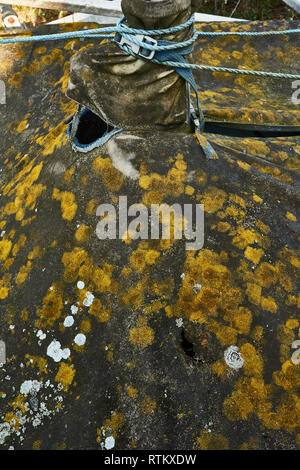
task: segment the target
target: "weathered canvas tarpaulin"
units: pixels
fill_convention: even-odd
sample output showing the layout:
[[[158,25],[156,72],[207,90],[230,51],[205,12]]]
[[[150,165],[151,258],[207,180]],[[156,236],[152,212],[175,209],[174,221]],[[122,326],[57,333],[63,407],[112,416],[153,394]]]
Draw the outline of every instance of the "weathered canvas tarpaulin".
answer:
[[[7,361],[0,369],[0,437],[3,449],[97,449],[114,444],[116,449],[296,449],[300,442],[299,394],[300,366],[292,363],[292,343],[299,338],[299,171],[300,141],[299,132],[299,106],[291,101],[293,81],[209,72],[196,73],[209,139],[220,158],[207,161],[195,136],[182,127],[184,120],[167,121],[175,114],[183,116],[185,107],[173,98],[184,89],[184,82],[162,66],[142,65],[106,43],[101,54],[97,39],[75,40],[0,47],[1,79],[6,83],[6,105],[0,105],[1,135],[0,281],[1,337],[6,347]],[[99,220],[95,212],[100,203],[118,204],[119,196],[127,195],[129,203],[205,204],[205,245],[200,251],[185,251],[185,240],[98,240],[95,230]],[[122,81],[117,88],[117,77],[126,70],[117,65],[114,78],[102,82],[102,90],[113,90],[106,112],[110,122],[126,130],[99,148],[84,154],[72,151],[66,132],[69,119],[78,105],[66,96],[71,56],[80,68],[77,51],[84,60],[94,54],[107,62],[94,82],[112,71],[111,62],[130,64],[136,77],[126,95]],[[205,38],[197,42],[192,59],[197,63],[273,71],[299,73],[299,35],[290,36]],[[299,24],[284,22],[247,23],[197,24],[198,30],[227,31],[252,31],[296,28]],[[155,73],[172,77],[169,104],[157,90],[153,104],[148,99],[156,86]],[[98,113],[99,92],[91,99],[91,88],[83,88],[76,100]],[[244,362],[240,369],[223,353],[231,346],[237,346]],[[33,32],[39,34],[84,28],[83,24],[57,27],[47,26]],[[236,136],[213,133],[232,122],[238,127]],[[142,106],[143,89],[149,106],[139,114],[138,100]],[[277,135],[284,129],[256,128],[252,126],[285,126],[286,135]],[[90,83],[89,69],[79,72],[85,83]],[[137,100],[135,116],[131,99]],[[262,137],[273,130],[278,134]]]

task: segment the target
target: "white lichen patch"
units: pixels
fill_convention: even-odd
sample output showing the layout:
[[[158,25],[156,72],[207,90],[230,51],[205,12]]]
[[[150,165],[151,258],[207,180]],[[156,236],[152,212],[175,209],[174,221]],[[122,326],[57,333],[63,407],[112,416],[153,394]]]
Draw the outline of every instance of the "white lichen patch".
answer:
[[[71,312],[74,316],[78,311],[78,307],[76,305],[72,305],[71,308]]]
[[[230,346],[225,350],[224,354],[224,358],[226,363],[230,368],[237,369],[243,367],[244,361],[242,357],[238,347],[236,346]]]
[[[80,290],[84,289],[85,285],[83,281],[78,281],[77,284],[77,288]]]
[[[70,355],[70,349],[68,348],[61,349],[61,345],[59,341],[55,340],[53,340],[49,345],[47,349],[47,355],[52,358],[55,362],[59,362],[63,359],[67,359]]]
[[[86,340],[86,336],[84,334],[80,333],[79,335],[78,333],[74,339],[74,342],[79,346],[81,346],[85,344]]]
[[[74,320],[73,316],[70,315],[66,317],[64,321],[64,326],[66,327],[70,327],[74,324]]]
[[[42,382],[40,382],[36,380],[27,380],[23,382],[20,388],[20,393],[25,396],[29,395],[34,395],[37,393],[38,393],[42,386]]]
[[[94,296],[92,293],[88,292],[86,292],[85,299],[84,297],[83,304],[84,306],[89,307],[91,306],[93,302],[95,297]]]
[[[49,380],[44,383],[34,379],[24,381],[20,387],[20,393],[28,400],[22,403],[22,409],[15,409],[12,419],[9,420],[9,422],[5,421],[6,412],[3,411],[3,415],[0,416],[0,445],[5,444],[6,439],[11,436],[18,439],[21,445],[24,439],[24,436],[29,425],[35,428],[43,424],[44,419],[57,413],[63,408],[63,397],[59,394],[63,388],[61,384],[52,385]],[[59,407],[56,405],[60,403]]]
[[[110,436],[106,438],[105,441],[104,445],[105,449],[109,450],[113,448],[114,448],[115,444],[115,440],[113,436]]]
[[[199,294],[197,293],[201,292],[202,288],[202,285],[197,283],[197,285],[196,283],[193,287],[193,291],[195,294]]]
[[[36,335],[40,340],[44,340],[46,338],[46,334],[45,333],[44,334],[42,330],[38,330],[37,334]]]

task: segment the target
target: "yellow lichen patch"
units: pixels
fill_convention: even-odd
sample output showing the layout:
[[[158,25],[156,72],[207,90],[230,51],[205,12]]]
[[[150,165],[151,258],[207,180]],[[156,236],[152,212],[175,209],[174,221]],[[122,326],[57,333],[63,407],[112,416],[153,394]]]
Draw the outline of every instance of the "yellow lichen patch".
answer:
[[[26,208],[33,210],[35,206],[36,200],[46,188],[46,186],[39,184],[35,185],[34,183],[38,178],[43,166],[43,162],[33,168],[31,172],[29,173],[33,165],[32,161],[30,165],[16,175],[15,179],[10,182],[3,191],[4,194],[15,195],[14,201],[7,204],[4,209],[5,213],[9,215],[14,213],[16,220],[20,221],[24,218]],[[13,190],[12,188],[17,181],[18,183]],[[24,177],[24,176],[28,171],[28,175]]]
[[[141,409],[143,414],[149,414],[153,413],[156,407],[157,406],[155,401],[151,399],[152,398],[148,396],[142,401],[141,405]]]
[[[4,239],[0,241],[0,260],[5,261],[9,254],[11,250],[12,246],[12,242],[9,240]]]
[[[251,166],[245,162],[238,160],[237,163],[237,165],[241,168],[246,171],[249,171],[251,168]]]
[[[42,155],[46,156],[53,154],[54,150],[62,147],[67,144],[68,139],[65,132],[66,126],[63,121],[56,126],[49,128],[48,133],[44,136],[36,137],[36,141],[42,148],[43,146]]]
[[[241,197],[236,194],[230,194],[230,198],[229,196],[230,201],[231,201],[236,204],[241,206],[242,208],[246,209],[246,205],[245,201]]]
[[[129,288],[128,292],[127,292],[121,296],[122,301],[125,305],[129,306],[133,306],[136,308],[140,308],[143,302],[144,298],[143,287],[141,283],[139,282],[137,286]]]
[[[253,194],[253,200],[257,203],[261,204],[263,203],[263,199],[257,195],[255,194]]]
[[[8,80],[8,84],[12,85],[13,86],[17,89],[21,89],[22,85],[23,75],[21,72],[15,72]]]
[[[155,264],[160,255],[160,253],[158,251],[154,250],[148,250],[145,256],[145,260],[147,264],[151,265]]]
[[[226,366],[223,361],[216,361],[212,366],[212,371],[217,375],[220,377],[223,376],[224,373],[226,369]]]
[[[69,387],[72,383],[76,372],[74,366],[62,362],[60,365],[59,369],[55,378],[55,381],[62,384],[65,390],[67,391]]]
[[[195,192],[195,188],[189,185],[187,185],[185,189],[185,194],[189,195],[190,196],[194,194]]]
[[[57,188],[54,188],[52,198],[61,202],[62,218],[68,221],[74,220],[73,219],[76,213],[78,207],[75,201],[75,196],[73,193],[64,191],[64,192],[59,191]]]
[[[200,436],[196,439],[197,444],[197,448],[200,450],[228,450],[229,447],[228,440],[225,436],[218,434],[211,433],[206,430],[203,430]]]
[[[279,325],[277,333],[277,338],[280,343],[285,344],[290,346],[293,342],[295,338],[295,336],[292,330],[286,326],[284,325]]]
[[[92,167],[93,171],[97,174],[101,176],[103,183],[108,190],[115,191],[119,191],[122,185],[124,180],[123,176],[113,165],[110,158],[97,157],[94,161]]]
[[[112,417],[105,420],[104,425],[100,428],[97,429],[97,441],[99,444],[102,440],[104,435],[105,436],[110,435],[114,437],[116,439],[118,435],[119,432],[124,425],[125,421],[124,415],[118,411],[114,411],[113,413],[112,411]]]
[[[204,208],[205,212],[212,213],[214,213],[221,209],[225,203],[227,199],[227,196],[225,192],[213,186],[210,186],[205,190],[203,194],[198,196],[197,200],[203,204],[204,204]]]
[[[232,205],[231,205],[226,208],[225,213],[219,212],[218,211],[218,215],[222,214],[222,218],[224,218],[224,216],[228,216],[238,221],[242,221],[245,217],[245,211],[241,210],[243,209],[238,209],[238,208]]]
[[[37,440],[33,442],[32,446],[32,450],[40,450],[40,449],[42,442],[41,440]]]
[[[217,230],[222,233],[228,232],[231,228],[231,225],[229,223],[225,222],[219,222],[217,226]]]
[[[62,258],[62,262],[65,268],[64,275],[64,281],[68,283],[75,282],[78,276],[80,267],[87,258],[87,252],[81,248],[75,247],[73,251],[69,252],[65,252]]]
[[[111,310],[103,307],[101,302],[99,298],[95,298],[89,310],[89,313],[94,316],[95,316],[98,321],[103,323],[109,321],[111,317]]]
[[[87,333],[91,331],[91,323],[89,319],[86,319],[82,320],[82,321],[80,325],[80,332],[83,333]]]
[[[130,257],[130,263],[132,267],[135,271],[140,273],[143,272],[144,268],[145,268],[146,264],[145,258],[146,250],[145,250],[138,248],[138,249],[134,251]]]
[[[44,54],[47,50],[46,46],[42,46],[37,48],[34,50],[34,55],[40,55]]]
[[[296,216],[290,212],[287,212],[286,214],[286,218],[291,221],[296,222],[297,220]]]
[[[277,269],[270,264],[263,262],[255,271],[255,279],[257,283],[263,287],[267,288],[276,283],[278,278]]]
[[[111,276],[114,269],[114,267],[108,264],[104,265],[102,270],[99,266],[94,266],[92,271],[90,275],[91,276],[90,278],[95,285],[95,287],[96,291],[101,292],[106,292],[110,290],[112,291],[114,289]]]
[[[270,297],[262,297],[261,300],[261,306],[263,309],[272,313],[276,313],[278,308],[276,303],[274,299],[273,298],[269,296]]]
[[[31,269],[32,264],[29,260],[26,265],[21,266],[16,278],[16,284],[20,286],[21,285],[24,283]]]
[[[210,330],[215,331],[215,333],[218,339],[223,346],[234,344],[236,343],[237,335],[237,330],[231,327],[227,326],[219,326],[219,324],[216,328],[211,326]]]
[[[260,355],[250,343],[245,343],[241,348],[241,354],[245,362],[244,365],[244,370],[246,375],[253,376],[261,376],[261,375],[263,371],[263,360],[261,356]]]
[[[85,225],[83,223],[77,230],[75,234],[75,240],[79,243],[85,243],[89,241],[91,237],[92,233],[92,228]]]
[[[147,326],[143,326],[139,327],[134,327],[130,330],[129,335],[129,341],[133,344],[137,346],[142,349],[144,349],[153,343],[154,339],[154,331],[151,327]]]
[[[61,315],[63,307],[63,298],[62,293],[59,287],[55,283],[50,289],[49,287],[47,294],[43,300],[43,307],[37,309],[37,313],[41,320],[41,325],[47,325],[51,326]]]
[[[250,330],[252,321],[252,314],[250,310],[244,307],[240,307],[237,313],[235,313],[233,320],[234,327],[237,329],[239,333],[244,334],[248,334]]]
[[[67,60],[64,64],[64,73],[62,77],[54,84],[54,86],[61,85],[61,89],[64,94],[66,92],[69,80],[70,66],[70,62],[68,61]]]
[[[96,215],[96,210],[99,204],[99,202],[97,200],[93,199],[92,200],[88,202],[86,209],[86,213],[89,215]]]
[[[16,256],[20,249],[20,248],[24,247],[25,243],[27,239],[27,237],[23,234],[22,233],[19,237],[18,241],[15,244],[12,251],[13,256]]]
[[[20,426],[20,418],[16,416],[13,412],[9,412],[5,414],[4,421],[8,423],[11,427],[12,428],[16,430],[19,430]]]
[[[62,178],[62,182],[68,186],[70,186],[72,183],[72,178],[75,172],[75,167],[72,167],[65,171],[65,172]]]
[[[47,359],[43,358],[43,357],[26,354],[25,357],[28,361],[28,364],[32,367],[37,366],[39,370],[40,374],[48,374],[47,367]]]
[[[54,62],[58,62],[56,63],[62,64],[64,59],[63,56],[62,50],[58,49],[59,48],[54,48],[51,52],[50,54],[43,55],[40,60],[41,60],[41,62],[44,66],[48,66],[52,64]]]
[[[135,388],[131,386],[127,386],[126,389],[127,392],[129,396],[130,397],[134,399],[136,399],[138,395],[138,390]]]
[[[237,234],[238,235],[233,238],[232,243],[233,245],[240,249],[244,249],[249,245],[250,245],[256,242],[254,241],[260,242],[262,238],[260,234],[252,230],[246,229],[242,227],[238,227]]]
[[[7,287],[3,285],[3,281],[0,281],[0,298],[1,300],[5,299],[8,295],[10,289]]]
[[[246,295],[248,296],[249,301],[256,305],[260,305],[261,299],[261,294],[262,290],[261,286],[258,285],[253,283],[247,283],[246,291]]]
[[[264,251],[261,249],[251,248],[253,247],[248,246],[245,251],[244,254],[247,259],[251,261],[255,264],[257,264],[259,263],[261,258],[264,254]]]
[[[166,196],[178,197],[185,192],[185,182],[187,177],[186,164],[183,160],[183,156],[179,154],[175,158],[175,164],[168,172],[166,176],[161,175],[157,173],[146,174],[141,171],[141,176],[139,182],[140,187],[146,191],[143,196],[142,202],[149,207],[153,204],[161,204]]]
[[[28,113],[21,122],[20,122],[16,128],[17,133],[21,133],[26,129],[28,122],[28,118],[30,115],[30,113]]]
[[[286,323],[286,327],[292,330],[298,328],[299,326],[299,321],[296,319],[288,319]]]

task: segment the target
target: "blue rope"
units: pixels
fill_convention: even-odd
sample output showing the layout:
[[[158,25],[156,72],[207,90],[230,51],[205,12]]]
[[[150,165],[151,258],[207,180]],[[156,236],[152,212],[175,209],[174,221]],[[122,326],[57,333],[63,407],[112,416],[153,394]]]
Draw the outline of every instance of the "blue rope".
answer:
[[[178,43],[163,41],[158,41],[158,45],[154,45],[144,42],[138,40],[134,35],[161,36],[171,34],[184,30],[190,27],[194,24],[194,15],[185,23],[177,26],[164,29],[152,30],[143,30],[134,28],[130,28],[124,25],[124,17],[116,26],[61,33],[44,35],[1,39],[0,44],[10,44],[70,39],[87,38],[114,39],[116,32],[128,39],[134,44],[147,50],[156,52],[155,57],[149,60],[152,62],[174,68],[183,76],[183,75],[190,76],[186,70],[205,70],[210,71],[279,78],[300,79],[300,74],[291,74],[229,68],[225,67],[218,67],[195,64],[191,64],[182,59],[184,54],[188,54],[188,47],[193,45],[198,37],[213,36],[226,36],[230,35],[247,36],[262,36],[292,34],[300,34],[300,29],[284,30],[279,31],[245,32],[232,31],[228,32],[209,32],[195,31],[194,35],[186,41]],[[119,47],[132,56],[139,58],[128,46],[119,44]],[[158,55],[169,51],[174,52],[170,55],[165,54]],[[189,78],[190,85],[194,88],[194,84]],[[178,52],[181,57],[178,57]],[[183,71],[179,72],[182,68]]]
[[[145,30],[127,27],[122,22],[115,26],[109,27],[96,28],[78,31],[74,31],[63,33],[52,34],[33,36],[18,37],[1,39],[0,44],[12,44],[16,43],[40,41],[71,39],[90,37],[113,38],[115,33],[118,32],[121,34],[127,33],[128,34],[139,34],[151,36],[159,36],[173,34],[188,28],[194,24],[194,14],[186,23],[168,28],[164,29]],[[201,36],[225,36],[229,35],[248,36],[262,36],[275,35],[296,34],[300,34],[300,29],[292,29],[290,30],[273,31],[253,32],[242,31],[218,32],[208,32],[196,31],[194,35]]]

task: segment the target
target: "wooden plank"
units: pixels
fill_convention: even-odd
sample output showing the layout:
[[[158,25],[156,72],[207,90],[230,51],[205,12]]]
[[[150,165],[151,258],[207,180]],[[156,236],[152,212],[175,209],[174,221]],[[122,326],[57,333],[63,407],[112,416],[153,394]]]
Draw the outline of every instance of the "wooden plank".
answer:
[[[300,13],[300,0],[283,0],[286,4],[295,10],[299,13]]]

